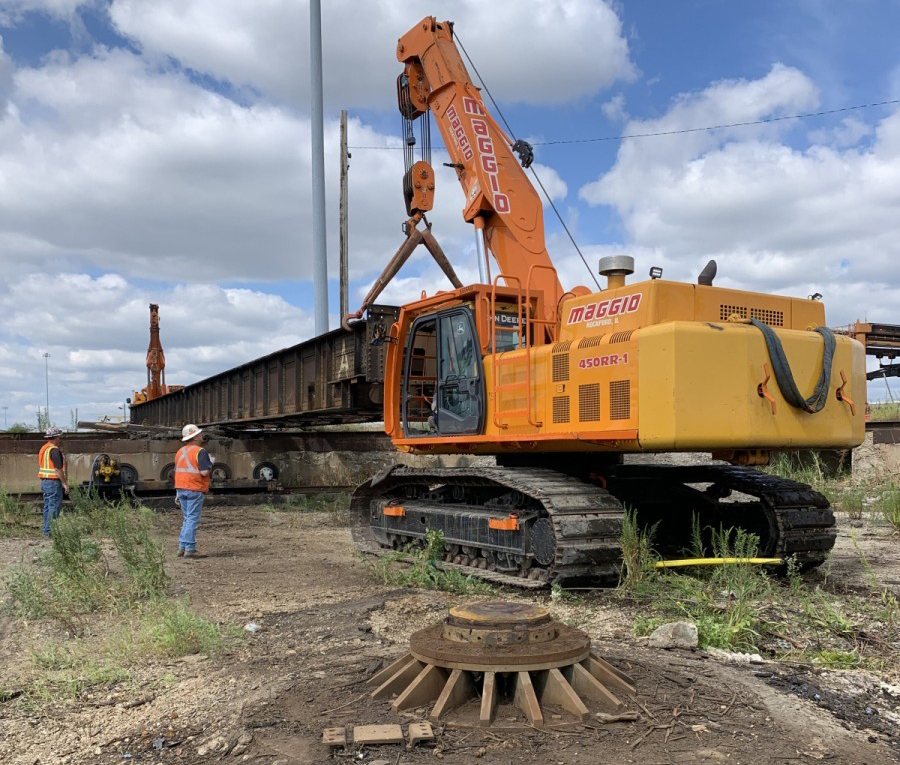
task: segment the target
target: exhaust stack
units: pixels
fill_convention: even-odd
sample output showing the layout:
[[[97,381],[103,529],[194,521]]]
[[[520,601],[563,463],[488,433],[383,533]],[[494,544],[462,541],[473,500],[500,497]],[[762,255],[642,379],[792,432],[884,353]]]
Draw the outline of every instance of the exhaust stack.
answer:
[[[634,272],[634,258],[626,255],[614,255],[601,258],[599,262],[599,274],[607,277],[607,289],[615,289],[625,286],[625,277]]]

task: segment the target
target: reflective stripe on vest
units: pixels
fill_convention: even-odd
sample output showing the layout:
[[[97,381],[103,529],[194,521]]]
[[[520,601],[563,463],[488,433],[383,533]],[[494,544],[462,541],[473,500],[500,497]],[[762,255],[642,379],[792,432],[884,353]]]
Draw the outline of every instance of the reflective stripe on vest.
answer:
[[[65,458],[60,448],[49,441],[42,446],[38,456],[39,464],[38,478],[43,479],[59,480],[51,459],[51,453],[54,448],[59,449],[62,460],[62,469],[65,469]]]
[[[202,448],[194,444],[190,444],[181,448],[176,455],[174,477],[174,484],[176,489],[181,489],[208,492],[210,480],[208,476],[202,476],[199,466],[199,454]]]

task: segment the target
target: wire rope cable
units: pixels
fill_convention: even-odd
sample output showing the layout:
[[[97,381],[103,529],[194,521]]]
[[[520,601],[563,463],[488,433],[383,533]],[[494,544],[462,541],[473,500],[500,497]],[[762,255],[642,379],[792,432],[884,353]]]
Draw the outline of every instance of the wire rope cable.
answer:
[[[534,177],[576,251],[598,289],[602,291],[602,288],[568,227],[533,166],[528,166]],[[514,132],[480,73],[472,60],[458,35],[454,32],[455,39],[490,100],[494,108],[504,124],[513,142],[519,143]]]

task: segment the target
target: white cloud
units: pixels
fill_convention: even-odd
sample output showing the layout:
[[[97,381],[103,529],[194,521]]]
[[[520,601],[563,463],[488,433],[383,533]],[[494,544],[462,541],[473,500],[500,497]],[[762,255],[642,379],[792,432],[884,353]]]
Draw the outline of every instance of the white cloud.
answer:
[[[116,412],[90,410],[90,402],[119,390],[123,398],[146,383],[145,352],[149,339],[149,302],[160,303],[160,330],[167,363],[167,381],[171,384],[187,384],[303,340],[312,333],[311,312],[294,307],[280,297],[248,289],[228,289],[209,284],[175,286],[147,291],[112,273],[94,278],[84,274],[62,273],[51,279],[36,273],[8,286],[0,295],[0,312],[9,318],[3,328],[9,339],[0,340],[0,379],[4,379],[4,405],[10,406],[10,417],[20,421],[28,406],[44,405],[44,352],[49,352],[51,413],[58,423],[69,423],[64,408],[78,406],[83,419]]]
[[[618,93],[606,102],[601,105],[601,110],[604,115],[610,122],[617,123],[624,122],[629,117],[625,108],[625,98],[622,93]]]
[[[497,0],[489,4],[468,0],[457,0],[441,4],[439,21],[453,20],[463,43],[490,86],[507,101],[530,103],[559,103],[595,94],[618,80],[632,80],[636,75],[617,14],[602,0]],[[113,0],[109,13],[118,30],[138,43],[146,53],[173,57],[193,69],[267,95],[307,106],[309,75],[309,3],[290,0],[259,0],[253,3],[222,3],[217,0]],[[401,69],[395,55],[395,41],[428,14],[436,13],[434,4],[422,0],[382,0],[373,8],[350,0],[330,0],[322,4],[325,99],[334,105],[385,108],[395,103],[395,80]]]
[[[128,52],[97,49],[91,55],[73,59],[61,55],[43,67],[16,72],[12,113],[0,125],[0,133],[9,139],[0,144],[0,236],[9,247],[0,252],[0,263],[14,269],[59,260],[69,269],[82,264],[115,269],[130,277],[160,274],[183,281],[220,279],[266,281],[309,278],[310,185],[309,120],[267,103],[242,107],[187,80],[182,74],[154,67]],[[354,151],[350,174],[351,265],[356,274],[377,271],[402,240],[402,151]],[[463,233],[462,200],[454,174],[437,162],[437,209],[431,216],[447,241]],[[326,166],[336,171],[327,174],[329,251],[336,266],[337,240],[338,123],[327,125]],[[348,126],[353,145],[398,146],[397,140],[380,134],[355,119]]]
[[[533,169],[551,200],[555,202],[562,201],[568,195],[568,186],[558,172],[552,167],[539,163],[533,163]],[[536,184],[535,185],[541,198],[543,204],[544,198]],[[531,181],[533,176],[529,175],[529,181]]]
[[[837,126],[829,130],[822,129],[809,132],[809,142],[815,144],[826,144],[838,148],[844,148],[856,145],[862,138],[871,135],[873,131],[872,127],[857,117],[847,117]]]
[[[889,318],[900,295],[900,219],[896,214],[900,200],[900,111],[881,121],[869,149],[841,148],[820,144],[795,149],[781,138],[787,126],[781,123],[750,128],[750,135],[729,130],[693,133],[649,140],[634,139],[623,142],[614,167],[580,190],[580,197],[593,205],[611,204],[621,217],[631,247],[661,253],[663,266],[671,262],[673,278],[693,278],[708,258],[718,258],[722,285],[806,296],[816,290],[826,293],[830,321],[842,323],[856,318],[863,305]],[[815,87],[801,72],[778,65],[757,81],[718,82],[701,93],[681,96],[659,120],[628,123],[626,132],[639,133],[761,119],[815,106]],[[865,132],[858,126],[847,127],[860,136]]]

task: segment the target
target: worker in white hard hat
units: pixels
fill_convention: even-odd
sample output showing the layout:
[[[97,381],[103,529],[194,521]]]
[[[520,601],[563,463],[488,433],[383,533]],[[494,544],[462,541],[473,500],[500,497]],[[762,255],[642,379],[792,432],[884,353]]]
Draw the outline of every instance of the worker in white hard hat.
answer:
[[[177,453],[175,461],[174,483],[178,500],[183,514],[183,523],[179,539],[178,557],[191,558],[201,557],[196,548],[196,531],[200,521],[204,499],[209,489],[212,459],[207,450],[201,447],[203,430],[193,424],[186,424],[182,430],[182,440],[185,444]]]
[[[69,490],[65,458],[61,448],[61,430],[56,427],[49,427],[45,433],[46,442],[40,450],[38,458],[39,466],[38,476],[40,480],[43,497],[43,537],[49,537],[51,533],[52,523],[56,520],[60,513],[64,496]]]

